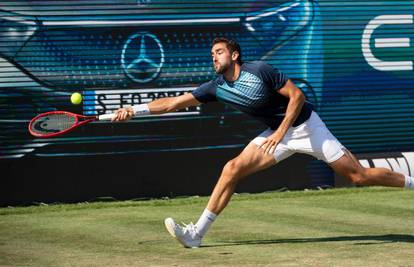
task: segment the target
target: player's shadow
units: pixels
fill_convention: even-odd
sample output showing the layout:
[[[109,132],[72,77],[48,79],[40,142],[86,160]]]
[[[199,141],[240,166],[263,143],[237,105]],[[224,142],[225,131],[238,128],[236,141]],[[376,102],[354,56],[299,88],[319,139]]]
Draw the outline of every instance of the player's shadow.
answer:
[[[348,241],[355,242],[353,245],[372,245],[388,243],[404,242],[405,243],[414,243],[414,235],[392,234],[387,235],[372,235],[350,236],[337,236],[333,237],[313,238],[303,238],[281,239],[275,239],[253,240],[234,241],[224,242],[220,244],[208,245],[204,245],[201,247],[209,247],[232,246],[242,245],[271,244],[310,243],[340,242]]]

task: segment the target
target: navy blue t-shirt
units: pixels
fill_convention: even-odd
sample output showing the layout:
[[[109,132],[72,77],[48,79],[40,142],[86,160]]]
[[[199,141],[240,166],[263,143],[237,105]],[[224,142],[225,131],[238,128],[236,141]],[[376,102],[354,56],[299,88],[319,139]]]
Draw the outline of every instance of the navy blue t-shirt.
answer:
[[[245,113],[263,122],[272,129],[277,129],[284,118],[289,99],[277,92],[287,83],[287,76],[263,61],[244,62],[241,66],[241,70],[240,75],[236,81],[232,82],[226,81],[222,74],[214,80],[207,82],[203,84],[192,92],[193,96],[201,103],[205,103],[213,101],[219,101]],[[293,126],[297,126],[304,122],[310,117],[312,110],[312,104],[305,102],[300,113]]]

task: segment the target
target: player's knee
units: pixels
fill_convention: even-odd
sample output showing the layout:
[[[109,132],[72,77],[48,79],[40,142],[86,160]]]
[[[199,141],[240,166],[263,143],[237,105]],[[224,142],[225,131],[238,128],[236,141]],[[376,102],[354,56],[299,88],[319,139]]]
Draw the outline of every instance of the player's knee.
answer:
[[[369,174],[368,176],[367,171],[365,168],[361,168],[360,170],[353,172],[348,175],[348,177],[352,182],[353,183],[357,185],[369,185]]]
[[[233,159],[229,161],[228,161],[224,167],[223,172],[224,176],[231,180],[236,180],[239,178],[241,171],[241,167],[239,162],[237,159]]]

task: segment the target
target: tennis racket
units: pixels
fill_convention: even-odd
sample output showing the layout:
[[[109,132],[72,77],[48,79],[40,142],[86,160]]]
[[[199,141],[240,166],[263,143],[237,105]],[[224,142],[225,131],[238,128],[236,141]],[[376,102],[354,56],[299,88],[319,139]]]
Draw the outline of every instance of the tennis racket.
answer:
[[[73,113],[65,111],[52,111],[44,113],[38,115],[31,120],[29,124],[29,131],[33,136],[42,138],[46,138],[58,136],[69,132],[81,126],[94,121],[107,120],[111,120],[114,116],[114,114],[107,114],[96,116],[86,116]]]

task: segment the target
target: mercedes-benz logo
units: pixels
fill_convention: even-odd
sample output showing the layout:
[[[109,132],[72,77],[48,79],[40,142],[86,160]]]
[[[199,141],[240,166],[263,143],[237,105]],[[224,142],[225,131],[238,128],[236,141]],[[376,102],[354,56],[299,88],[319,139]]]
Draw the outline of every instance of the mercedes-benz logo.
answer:
[[[161,43],[155,35],[145,32],[141,32],[135,34],[128,38],[128,39],[124,45],[122,52],[121,59],[122,68],[127,76],[134,81],[140,83],[145,83],[153,81],[159,74],[164,63],[164,51]]]

